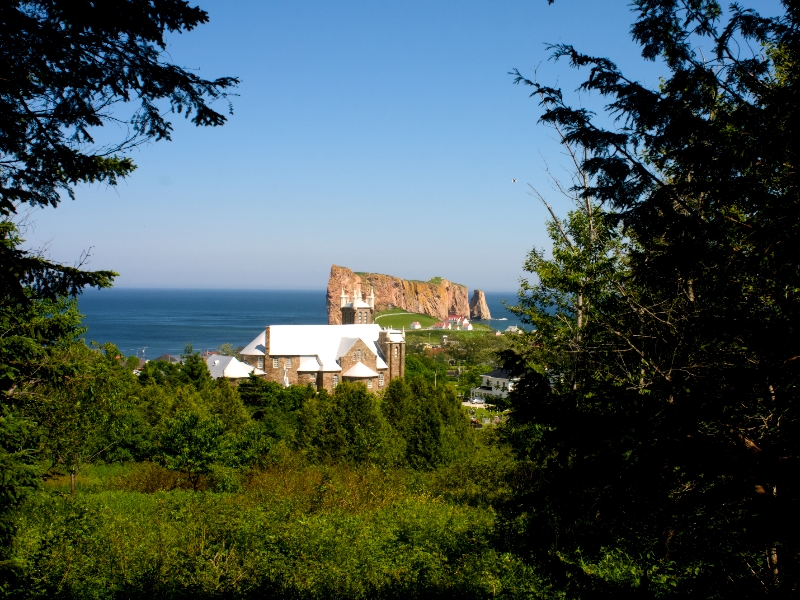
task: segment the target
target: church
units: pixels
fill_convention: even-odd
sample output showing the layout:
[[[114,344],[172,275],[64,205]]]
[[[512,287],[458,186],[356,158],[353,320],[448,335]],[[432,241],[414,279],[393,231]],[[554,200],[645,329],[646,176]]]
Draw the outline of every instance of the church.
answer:
[[[343,325],[270,325],[240,352],[243,362],[265,372],[264,378],[286,386],[311,384],[317,388],[331,391],[342,381],[360,381],[373,392],[382,390],[391,379],[404,376],[405,353],[405,333],[391,328],[384,329],[373,323],[374,305],[374,291],[364,300],[360,288],[353,289],[353,300],[342,290],[341,303]]]

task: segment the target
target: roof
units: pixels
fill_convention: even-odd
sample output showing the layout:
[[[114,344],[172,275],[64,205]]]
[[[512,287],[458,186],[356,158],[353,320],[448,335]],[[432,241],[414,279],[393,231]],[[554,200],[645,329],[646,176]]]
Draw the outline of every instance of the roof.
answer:
[[[265,356],[266,331],[264,330],[252,341],[245,348],[240,351],[240,354],[249,355]]]
[[[158,361],[168,362],[173,364],[178,363],[183,363],[183,358],[180,356],[172,355],[168,354],[164,354],[153,360]]]
[[[482,377],[488,377],[500,379],[511,379],[510,372],[504,369],[496,369],[488,373],[481,374]]]
[[[378,373],[374,371],[367,366],[361,362],[357,362],[354,366],[350,368],[347,372],[343,373],[343,377],[362,378],[373,377],[377,377]]]
[[[318,366],[314,371],[333,372],[341,372],[338,359],[349,351],[359,339],[373,352],[377,355],[377,367],[383,369],[387,367],[377,342],[382,328],[377,324],[353,324],[349,325],[269,325],[270,335],[269,355],[274,356],[301,356],[301,367],[297,370],[306,371],[304,366],[313,367],[312,363],[304,363],[302,359],[314,357]],[[264,356],[267,351],[265,347],[266,333],[262,332],[240,352],[244,355]],[[390,342],[405,342],[403,331],[389,330],[388,337]]]
[[[221,377],[225,377],[233,379],[245,378],[249,376],[252,371],[256,374],[264,374],[264,371],[255,368],[239,361],[233,356],[212,355],[206,359],[206,363],[212,378],[217,379]]]
[[[316,356],[304,356],[300,358],[300,362],[298,368],[298,372],[316,372],[320,370],[320,365],[318,361]]]

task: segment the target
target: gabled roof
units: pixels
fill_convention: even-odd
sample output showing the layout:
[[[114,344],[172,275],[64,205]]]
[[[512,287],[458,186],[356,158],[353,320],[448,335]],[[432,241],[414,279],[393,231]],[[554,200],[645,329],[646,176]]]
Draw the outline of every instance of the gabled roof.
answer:
[[[357,362],[354,366],[350,368],[347,372],[343,373],[343,377],[363,378],[372,377],[377,377],[378,373],[374,371],[367,366],[361,362]]]
[[[216,379],[223,377],[234,379],[246,378],[253,372],[258,375],[264,374],[264,371],[255,368],[239,361],[233,356],[212,355],[206,359],[206,363],[212,378]]]
[[[270,342],[269,355],[274,356],[301,356],[301,366],[303,357],[316,357],[319,372],[341,372],[338,359],[347,353],[360,338],[377,357],[377,367],[381,369],[388,368],[377,343],[382,330],[379,324],[354,324],[350,325],[278,325],[270,326]],[[266,333],[262,331],[255,339],[242,350],[241,354],[251,356],[266,356]],[[392,342],[405,342],[402,331],[389,330],[388,339]],[[302,372],[306,367],[299,368]],[[306,363],[309,368],[312,363]]]
[[[316,356],[304,356],[300,358],[300,362],[298,368],[298,372],[316,372],[320,370],[320,365],[318,361]]]
[[[261,356],[265,355],[266,331],[262,331],[253,341],[240,351],[240,354]]]
[[[502,369],[495,369],[488,373],[481,374],[482,377],[488,377],[500,379],[512,379],[508,370]]]

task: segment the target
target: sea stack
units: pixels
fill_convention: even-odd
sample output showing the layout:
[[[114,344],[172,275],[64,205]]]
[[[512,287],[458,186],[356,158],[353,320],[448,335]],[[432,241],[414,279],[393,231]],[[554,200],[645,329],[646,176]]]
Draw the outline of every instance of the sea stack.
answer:
[[[475,289],[472,298],[469,303],[470,315],[470,319],[475,320],[488,320],[492,318],[485,298],[484,291]]]

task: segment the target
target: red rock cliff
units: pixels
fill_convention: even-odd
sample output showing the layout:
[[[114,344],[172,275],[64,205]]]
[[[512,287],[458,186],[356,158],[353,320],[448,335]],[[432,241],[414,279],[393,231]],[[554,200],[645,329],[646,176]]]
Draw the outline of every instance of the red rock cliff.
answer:
[[[391,276],[372,273],[364,273],[358,274],[345,267],[333,265],[327,289],[328,324],[341,324],[340,296],[343,288],[352,301],[353,289],[357,286],[361,287],[362,294],[368,295],[371,287],[375,293],[375,312],[387,309],[390,305],[408,310],[412,312],[430,315],[443,320],[450,312],[466,316],[470,314],[468,291],[466,287],[440,278],[435,278],[429,282],[410,281]]]

